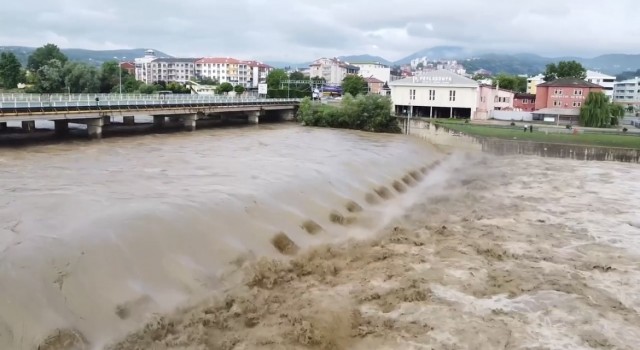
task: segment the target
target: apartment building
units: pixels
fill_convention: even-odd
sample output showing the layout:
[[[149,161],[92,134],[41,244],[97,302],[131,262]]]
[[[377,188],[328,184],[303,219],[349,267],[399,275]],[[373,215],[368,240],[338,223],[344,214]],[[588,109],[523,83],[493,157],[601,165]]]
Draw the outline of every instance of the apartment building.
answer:
[[[515,93],[513,91],[502,89],[488,85],[480,85],[479,90],[479,96],[475,119],[483,120],[490,119],[493,115],[493,111],[500,110],[513,110],[514,108]]]
[[[164,57],[158,58],[153,50],[147,50],[144,58],[135,58],[135,73],[136,79],[147,84],[152,84],[159,81],[185,83],[195,77],[195,62],[199,59],[195,58],[170,58]]]
[[[268,75],[274,68],[268,65],[258,61],[246,61],[250,71],[249,81],[248,88],[258,88],[259,83],[265,83]]]
[[[325,79],[328,84],[337,85],[341,84],[343,79],[350,74],[359,74],[359,67],[340,60],[336,58],[321,58],[310,64],[310,78],[320,77]]]
[[[536,94],[537,90],[537,85],[544,83],[544,75],[540,74],[535,76],[527,78],[527,88],[526,92],[529,94]]]
[[[370,78],[372,77],[383,82],[384,83],[388,83],[391,79],[391,70],[389,66],[382,64],[378,62],[354,62],[350,64],[359,68],[358,73],[361,76],[365,78]]]
[[[614,83],[614,89],[613,102],[620,103],[628,105],[640,106],[640,77],[635,77],[635,78]]]
[[[612,100],[614,93],[614,86],[616,81],[616,77],[604,74],[600,72],[588,70],[586,74],[586,81],[592,83],[602,86],[603,90],[602,92],[606,94]]]
[[[597,84],[574,78],[561,78],[556,80],[537,85],[537,90],[533,120],[539,120],[551,121],[559,123],[563,120],[571,122],[577,121],[582,106],[591,92],[603,92],[603,87]]]

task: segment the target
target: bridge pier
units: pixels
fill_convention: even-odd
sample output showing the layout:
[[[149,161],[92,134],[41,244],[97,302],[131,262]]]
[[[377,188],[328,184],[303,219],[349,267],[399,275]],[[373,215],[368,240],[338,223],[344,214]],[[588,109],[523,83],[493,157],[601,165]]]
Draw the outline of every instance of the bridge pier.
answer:
[[[185,115],[183,118],[184,126],[185,130],[191,132],[196,130],[196,126],[197,114],[191,114],[189,115]]]
[[[111,123],[111,116],[103,116],[103,125],[110,125]]]
[[[284,110],[280,112],[280,120],[287,121],[291,121],[295,120],[295,111],[293,110]]]
[[[123,124],[126,125],[130,126],[135,125],[135,117],[133,116],[124,116],[123,119]]]
[[[100,139],[102,136],[102,131],[104,123],[104,120],[101,116],[100,118],[92,119],[87,119],[85,120],[87,127],[88,137],[92,139]]]
[[[7,128],[7,123],[5,122],[0,122],[0,132],[3,131],[5,131]]]
[[[68,124],[70,123],[66,120],[55,120],[54,123],[55,134],[59,136],[60,136],[68,134],[69,129]]]
[[[22,121],[21,123],[23,131],[29,133],[34,131],[35,129],[35,121]]]
[[[165,124],[165,116],[163,115],[154,115],[153,118],[153,123],[155,128],[162,128]]]
[[[255,111],[257,112],[249,112],[248,115],[248,122],[251,124],[259,124],[260,111]]]

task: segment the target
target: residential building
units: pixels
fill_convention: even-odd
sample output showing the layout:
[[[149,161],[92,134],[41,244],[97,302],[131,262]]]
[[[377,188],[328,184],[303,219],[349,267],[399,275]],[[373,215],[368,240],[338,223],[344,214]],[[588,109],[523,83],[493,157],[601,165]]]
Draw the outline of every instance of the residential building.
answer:
[[[368,93],[371,94],[384,94],[383,89],[385,82],[372,76],[370,77],[364,78],[367,83],[368,87]]]
[[[627,105],[640,106],[640,77],[635,77],[635,78],[618,82],[614,86],[614,91],[613,102],[619,103]]]
[[[337,85],[341,84],[343,79],[349,74],[358,74],[359,68],[346,62],[340,60],[336,58],[320,58],[309,65],[311,78],[319,77],[324,78],[327,83],[333,85]]]
[[[261,62],[255,61],[246,61],[247,66],[250,72],[248,83],[246,87],[251,88],[258,88],[259,83],[265,83],[268,75],[274,68],[268,65]]]
[[[595,71],[588,70],[586,74],[586,81],[592,83],[597,84],[603,87],[603,91],[610,99],[613,99],[614,86],[616,81],[616,77],[608,75]]]
[[[196,61],[196,78],[208,78],[217,80],[220,83],[230,83],[233,85],[241,85],[246,87],[249,81],[250,74],[247,63],[245,63],[237,59],[228,57],[206,57]]]
[[[513,91],[497,88],[490,85],[480,85],[479,90],[477,108],[476,114],[474,119],[483,120],[492,118],[493,111],[500,110],[513,110],[513,106],[515,93]]]
[[[514,100],[513,105],[514,111],[533,112],[535,109],[536,94],[523,93],[516,93],[514,96]]]
[[[391,79],[391,70],[389,66],[382,64],[378,62],[374,62],[370,63],[352,63],[350,64],[359,68],[358,74],[364,78],[373,77],[383,82],[389,82]]]
[[[160,81],[171,82],[185,83],[195,78],[196,74],[195,69],[195,62],[199,59],[195,58],[157,58],[149,64],[151,68],[150,74],[152,83]]]
[[[578,119],[579,112],[590,92],[603,92],[602,86],[579,79],[573,78],[561,78],[553,81],[544,83],[537,85],[534,119],[542,119],[548,121],[554,121],[558,123],[563,119],[571,122]]]
[[[123,72],[127,72],[130,76],[131,75],[135,76],[135,63],[129,62],[121,62],[120,64],[120,68],[121,68]]]
[[[135,73],[136,79],[147,84],[152,84],[159,81],[184,83],[195,77],[195,62],[198,58],[158,58],[153,50],[147,50],[144,57],[135,59]]]
[[[394,106],[394,110],[397,115],[406,115],[410,113],[415,116],[442,118],[475,118],[479,95],[479,84],[475,81],[457,74],[448,70],[436,70],[423,73],[422,75],[409,77],[388,83],[391,90],[391,96]]]
[[[136,80],[141,81],[147,84],[151,84],[154,82],[152,73],[151,62],[158,58],[154,50],[145,50],[145,56],[141,58],[135,58],[134,62],[135,64],[135,72]]]
[[[544,83],[544,75],[540,74],[535,76],[527,78],[527,88],[526,92],[530,94],[536,94],[538,84]]]

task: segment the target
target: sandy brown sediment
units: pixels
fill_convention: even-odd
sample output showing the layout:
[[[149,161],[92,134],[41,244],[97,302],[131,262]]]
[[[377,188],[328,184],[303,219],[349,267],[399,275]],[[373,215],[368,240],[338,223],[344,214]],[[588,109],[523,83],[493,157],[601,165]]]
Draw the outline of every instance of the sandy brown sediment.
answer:
[[[381,186],[374,190],[374,191],[381,199],[386,200],[390,199],[394,196],[393,195],[391,191],[388,187],[385,186]]]
[[[288,237],[284,232],[280,232],[274,236],[271,240],[272,245],[281,253],[287,255],[294,255],[298,252],[299,248],[297,244]]]
[[[324,229],[319,224],[312,220],[308,220],[304,222],[303,222],[301,226],[307,233],[312,234],[316,234],[322,231]]]
[[[402,179],[403,183],[409,186],[414,187],[418,184],[417,183],[411,176],[407,175],[404,175]]]
[[[451,174],[444,191],[418,203],[374,238],[337,245],[324,245],[301,253],[287,261],[263,258],[246,265],[246,283],[215,300],[208,301],[187,310],[156,320],[110,349],[363,349],[497,349],[596,348],[635,349],[640,335],[640,301],[632,297],[639,287],[629,282],[640,276],[636,262],[640,257],[629,251],[597,241],[580,225],[594,217],[607,218],[597,208],[588,206],[588,199],[561,195],[551,182],[565,166],[566,160],[526,159],[530,166],[510,167],[508,159],[491,159],[492,166],[482,171],[470,170],[463,174]],[[523,189],[525,179],[538,178],[535,191]],[[622,212],[627,203],[602,199]],[[542,206],[538,196],[553,196],[558,203],[546,201]],[[574,176],[598,183],[578,171]],[[496,170],[508,166],[509,174]],[[559,210],[571,206],[572,212]]]
[[[354,201],[349,201],[345,206],[345,208],[348,212],[353,213],[358,213],[363,211],[363,208],[359,204]]]
[[[379,197],[374,193],[367,193],[365,196],[365,200],[368,204],[373,205],[379,204],[381,201]]]

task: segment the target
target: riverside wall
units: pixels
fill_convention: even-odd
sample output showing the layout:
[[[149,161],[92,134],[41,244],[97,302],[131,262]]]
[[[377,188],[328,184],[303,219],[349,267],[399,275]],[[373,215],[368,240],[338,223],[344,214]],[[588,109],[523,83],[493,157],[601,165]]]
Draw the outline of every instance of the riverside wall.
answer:
[[[498,155],[534,155],[544,157],[566,158],[579,160],[612,161],[636,163],[640,163],[640,150],[635,149],[582,145],[549,143],[515,140],[508,140],[488,138],[478,138],[482,145],[482,151]]]

